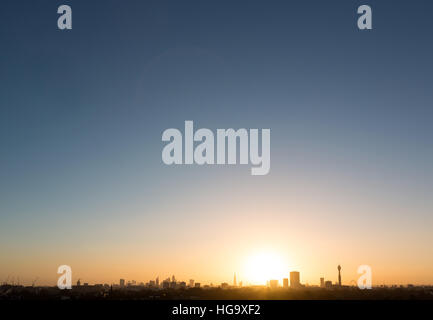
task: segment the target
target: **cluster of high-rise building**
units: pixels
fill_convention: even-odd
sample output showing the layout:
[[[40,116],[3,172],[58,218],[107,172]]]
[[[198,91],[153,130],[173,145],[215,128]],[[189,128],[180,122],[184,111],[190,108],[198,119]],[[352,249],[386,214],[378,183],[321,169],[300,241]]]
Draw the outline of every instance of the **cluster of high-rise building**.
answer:
[[[300,272],[296,271],[291,271],[290,274],[290,283],[288,278],[283,278],[283,282],[282,284],[283,288],[296,288],[300,288],[305,286],[300,282]],[[322,276],[320,279],[320,287],[323,288],[330,288],[334,286],[341,286],[341,267],[339,264],[337,268],[338,272],[338,282],[334,285],[333,285],[332,281],[326,281]],[[271,288],[278,288],[279,286],[279,281],[277,280],[269,280],[268,285]]]
[[[293,288],[300,288],[303,286],[300,282],[300,272],[296,271],[291,271],[290,274],[290,281],[289,283],[289,278],[283,278],[283,288]],[[268,285],[269,287],[273,289],[279,287],[279,281],[277,280],[269,280]]]
[[[126,283],[125,279],[120,279],[118,285],[114,285],[114,287],[118,287],[122,288],[129,287],[137,287],[135,286],[144,287],[158,289],[172,289],[195,288],[200,288],[201,283],[195,282],[193,278],[189,280],[188,284],[184,281],[177,281],[174,275],[171,278],[169,277],[161,281],[160,281],[158,276],[155,280],[150,280],[149,282],[145,283],[142,282],[138,284],[135,280],[129,281]]]
[[[191,279],[187,283],[184,281],[177,281],[175,276],[170,277],[160,281],[159,277],[146,283],[142,282],[138,283],[134,280],[126,282],[126,279],[120,279],[118,284],[114,284],[113,287],[125,288],[138,287],[144,287],[154,289],[176,289],[197,288],[201,288],[201,284]],[[300,271],[291,271],[289,274],[289,278],[282,278],[282,287],[296,289],[304,287],[306,286],[300,283]],[[338,265],[338,281],[334,285],[331,280],[325,281],[325,278],[321,277],[320,280],[320,288],[329,288],[337,286],[341,286],[341,266]],[[217,286],[223,289],[242,287],[242,281],[238,282],[237,280],[236,273],[234,273],[233,281],[233,285],[230,285],[226,282],[221,283],[221,285]],[[268,281],[267,286],[272,289],[280,287],[279,280],[272,279]],[[204,286],[204,288],[210,288],[214,287],[212,284]],[[80,278],[77,282],[77,287],[81,286]],[[89,286],[85,282],[83,286]]]

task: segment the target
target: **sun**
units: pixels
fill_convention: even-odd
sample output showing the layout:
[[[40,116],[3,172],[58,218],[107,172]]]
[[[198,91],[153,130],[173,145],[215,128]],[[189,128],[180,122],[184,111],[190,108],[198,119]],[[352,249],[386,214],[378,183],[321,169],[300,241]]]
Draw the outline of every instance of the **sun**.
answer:
[[[265,285],[267,281],[273,279],[278,280],[281,285],[282,279],[287,277],[289,266],[283,258],[275,252],[271,251],[262,251],[254,254],[247,258],[245,264],[245,274],[246,281],[252,284]]]

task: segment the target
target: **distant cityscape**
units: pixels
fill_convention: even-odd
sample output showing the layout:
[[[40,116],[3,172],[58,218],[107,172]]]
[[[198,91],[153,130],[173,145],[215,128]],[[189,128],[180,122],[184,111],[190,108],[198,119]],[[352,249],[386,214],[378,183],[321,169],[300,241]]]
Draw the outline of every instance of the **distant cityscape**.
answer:
[[[333,282],[322,277],[319,280],[319,285],[302,284],[300,271],[290,271],[290,278],[283,278],[281,282],[276,279],[271,279],[264,285],[243,285],[242,280],[238,283],[236,273],[234,274],[232,283],[224,282],[216,285],[212,283],[203,285],[193,279],[186,281],[180,281],[173,275],[162,280],[158,277],[145,283],[121,278],[118,283],[110,284],[90,284],[78,279],[71,289],[60,290],[57,286],[36,286],[35,282],[30,286],[25,286],[13,282],[9,283],[5,281],[0,286],[0,300],[28,299],[32,300],[47,299],[82,299],[86,300],[101,299],[143,299],[147,300],[170,299],[275,299],[385,299],[433,299],[433,285],[424,286],[406,285],[388,285],[373,286],[371,290],[361,290],[352,279],[351,285],[342,285],[341,266],[338,265],[337,281]]]
[[[80,277],[72,288],[79,288],[92,286],[99,287],[119,289],[139,287],[153,289],[176,289],[197,288],[201,288],[205,289],[210,288],[220,288],[224,289],[245,287],[242,281],[237,282],[236,274],[234,272],[233,283],[223,282],[217,285],[212,283],[203,285],[193,279],[189,279],[188,282],[184,281],[177,281],[175,275],[161,280],[158,276],[153,280],[146,282],[138,282],[135,280],[128,280],[121,278],[118,283],[106,284],[99,283],[91,285],[89,282],[82,282]],[[268,287],[272,289],[275,289],[279,287],[286,288],[302,288],[311,285],[303,285],[300,280],[301,279],[299,271],[291,271],[290,274],[290,283],[288,278],[283,278],[280,286],[280,280],[272,279],[267,281],[266,285],[247,285],[245,286],[258,287]],[[322,277],[320,279],[320,288],[331,288],[337,286],[342,286],[341,279],[341,267],[339,264],[338,269],[338,282],[334,283]],[[13,279],[10,284],[7,280],[0,285],[4,286],[10,285],[15,286],[20,286],[18,278],[16,283]],[[34,287],[37,279],[32,283],[32,287]],[[313,284],[311,287],[315,287]]]

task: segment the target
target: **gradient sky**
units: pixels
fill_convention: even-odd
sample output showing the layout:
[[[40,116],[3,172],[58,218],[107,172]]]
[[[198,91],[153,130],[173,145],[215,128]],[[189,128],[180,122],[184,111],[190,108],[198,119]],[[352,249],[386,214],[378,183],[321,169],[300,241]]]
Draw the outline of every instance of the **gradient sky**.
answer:
[[[0,281],[19,277],[22,283],[30,283],[39,276],[38,284],[56,284],[58,265],[70,264],[75,282],[79,277],[84,282],[117,282],[119,278],[142,281],[158,276],[218,283],[231,280],[235,271],[245,283],[245,261],[258,252],[276,252],[287,264],[287,270],[301,270],[301,281],[317,285],[320,276],[333,281],[337,279],[336,265],[343,265],[343,283],[357,279],[357,266],[368,263],[373,269],[373,283],[433,284],[433,41],[433,1],[188,1],[19,1],[0,2]],[[271,128],[271,170],[267,176],[250,176],[250,165],[222,166],[166,166],[161,162],[162,132],[169,127],[183,130],[184,120],[193,120],[196,128]],[[357,9],[361,3],[373,6],[373,31],[357,30]],[[69,3],[73,13],[73,31],[57,30],[57,6]]]

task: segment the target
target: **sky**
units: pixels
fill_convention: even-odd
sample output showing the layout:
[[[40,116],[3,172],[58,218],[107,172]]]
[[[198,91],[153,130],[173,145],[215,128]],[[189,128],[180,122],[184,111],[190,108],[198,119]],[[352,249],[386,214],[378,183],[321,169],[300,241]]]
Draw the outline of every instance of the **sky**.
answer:
[[[216,283],[232,281],[234,271],[243,283],[257,283],[259,277],[251,275],[251,262],[258,256],[276,256],[283,269],[268,277],[287,277],[291,270],[300,270],[302,283],[318,284],[320,276],[336,282],[338,263],[342,266],[343,284],[358,279],[358,265],[371,265],[374,284],[433,284],[433,126],[433,26],[431,1],[206,1],[4,1],[0,2],[0,282],[19,278],[21,283],[56,284],[58,265],[71,265],[74,282],[117,283],[120,278],[145,282],[157,276]],[[271,170],[267,176],[250,176],[250,165],[190,165],[166,166],[161,159],[163,131],[168,128],[183,130],[185,120],[193,120],[195,128],[269,128],[271,132]],[[373,12],[373,30],[357,29],[357,7],[369,3]],[[57,30],[57,7],[65,3],[72,7],[72,30]]]

